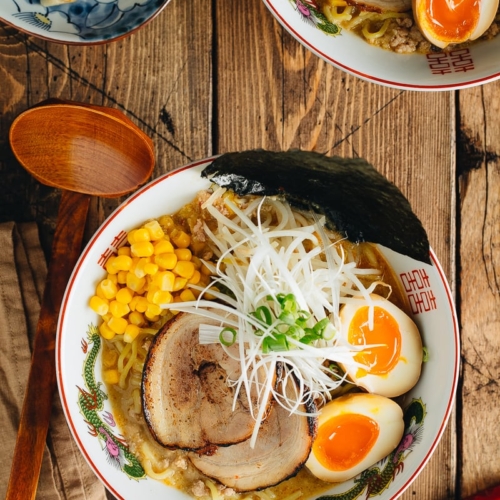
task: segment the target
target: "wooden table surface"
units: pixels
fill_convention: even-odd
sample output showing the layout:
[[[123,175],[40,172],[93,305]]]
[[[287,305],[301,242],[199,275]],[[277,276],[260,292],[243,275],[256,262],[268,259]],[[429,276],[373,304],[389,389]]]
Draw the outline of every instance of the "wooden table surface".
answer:
[[[442,439],[429,464],[401,498],[438,500],[462,498],[500,482],[500,450],[498,432],[500,413],[500,82],[455,92],[427,93],[392,89],[368,83],[337,70],[307,51],[280,27],[261,0],[212,0],[173,1],[150,24],[132,36],[110,44],[88,47],[59,45],[30,37],[0,22],[0,221],[37,221],[45,251],[49,253],[60,193],[37,183],[16,163],[8,143],[8,129],[17,114],[47,98],[60,98],[113,107],[122,111],[153,139],[156,150],[155,177],[188,162],[218,153],[259,147],[275,150],[302,148],[338,155],[365,157],[404,192],[429,233],[429,238],[455,294],[462,339],[461,375],[454,412]],[[94,199],[86,233],[87,239],[119,202]]]

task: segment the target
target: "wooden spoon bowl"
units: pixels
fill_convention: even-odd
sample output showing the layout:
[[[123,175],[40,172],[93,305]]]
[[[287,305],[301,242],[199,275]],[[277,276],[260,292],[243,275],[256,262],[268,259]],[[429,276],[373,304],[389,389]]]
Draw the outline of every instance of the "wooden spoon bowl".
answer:
[[[43,103],[24,112],[15,119],[10,130],[10,141],[13,152],[21,164],[40,182],[49,186],[92,195],[111,197],[118,197],[130,192],[146,181],[150,177],[154,163],[154,150],[152,141],[132,122],[119,111],[109,108],[57,100],[51,100]]]

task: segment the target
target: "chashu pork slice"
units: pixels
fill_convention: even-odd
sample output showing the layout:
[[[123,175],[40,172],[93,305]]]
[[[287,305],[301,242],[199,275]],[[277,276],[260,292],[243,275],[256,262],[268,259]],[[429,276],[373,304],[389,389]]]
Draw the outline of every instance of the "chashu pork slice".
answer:
[[[220,321],[188,313],[179,313],[158,332],[150,348],[143,371],[142,390],[142,402],[144,416],[152,436],[164,447],[192,450],[209,449],[212,445],[222,446],[242,442],[250,437],[256,422],[250,413],[248,399],[244,390],[239,393],[233,412],[234,389],[228,385],[228,380],[237,380],[240,374],[240,362],[228,355],[220,344],[199,345],[199,324],[221,325]],[[235,357],[238,353],[238,345],[234,344],[229,349]],[[252,403],[256,405],[256,396]]]
[[[250,440],[227,447],[220,447],[211,455],[204,455],[193,452],[188,455],[193,464],[204,474],[219,481],[219,482],[240,492],[264,489],[277,484],[297,474],[309,457],[312,445],[317,429],[317,417],[300,415],[289,411],[275,401],[273,407],[267,418],[261,425],[254,448],[250,448]],[[316,407],[314,403],[299,406],[299,412],[316,413]],[[293,395],[293,379],[289,376],[287,388]]]

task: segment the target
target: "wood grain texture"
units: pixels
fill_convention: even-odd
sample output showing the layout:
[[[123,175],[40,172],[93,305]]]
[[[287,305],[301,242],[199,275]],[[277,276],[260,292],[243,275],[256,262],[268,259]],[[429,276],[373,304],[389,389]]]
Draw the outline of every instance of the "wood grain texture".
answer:
[[[500,455],[497,430],[500,419],[500,345],[498,333],[500,326],[500,151],[500,102],[499,98],[500,84],[496,82],[461,92],[459,101],[461,122],[460,179],[460,310],[462,337],[462,383],[458,397],[460,402],[459,431],[461,454],[460,478],[461,492],[464,497],[500,482]]]
[[[238,10],[231,9],[231,0],[217,1],[216,23],[217,43],[217,152],[223,152],[261,147],[272,150],[300,148],[344,156],[360,156],[365,158],[397,185],[407,197],[428,231],[431,244],[442,264],[451,286],[455,287],[455,156],[452,146],[455,134],[455,106],[453,93],[420,93],[391,89],[367,83],[333,68],[306,50],[284,31],[259,0],[250,0]],[[455,494],[456,453],[455,426],[452,418],[432,459],[418,478],[403,495],[403,499],[423,498],[437,500],[453,498]]]
[[[47,255],[55,228],[60,192],[37,183],[16,163],[7,141],[9,127],[16,115],[46,98],[55,97],[114,107],[122,111],[154,141],[156,156],[155,177],[196,159],[228,151],[261,147],[273,150],[300,148],[345,156],[364,156],[404,192],[429,233],[430,242],[457,297],[462,335],[462,372],[457,408],[432,459],[401,499],[445,500],[463,498],[500,481],[500,454],[495,430],[500,419],[499,269],[500,178],[499,174],[500,136],[500,82],[457,92],[428,93],[397,90],[371,84],[333,68],[301,46],[274,19],[261,0],[238,2],[231,0],[174,0],[144,29],[123,40],[94,47],[67,46],[41,41],[0,23],[0,221],[37,220]],[[121,200],[93,199],[85,235],[86,240]]]
[[[68,46],[44,41],[24,35],[0,23],[0,100],[2,112],[0,123],[0,172],[7,171],[8,180],[0,186],[0,220],[35,220],[39,223],[43,245],[47,255],[54,230],[59,198],[59,192],[39,184],[27,175],[11,169],[16,165],[8,144],[8,130],[15,116],[32,105],[52,97],[112,107],[120,110],[154,141],[156,156],[155,177],[189,162],[212,154],[212,96],[211,61],[212,40],[211,15],[199,16],[199,12],[206,10],[203,0],[192,0],[188,2],[172,2],[144,29],[127,38],[106,45],[90,46]],[[111,213],[122,200],[106,200],[92,199],[85,239],[92,235],[107,215]]]
[[[61,305],[68,281],[79,257],[83,238],[84,223],[89,205],[89,195],[63,190],[55,234],[53,240],[52,257],[48,270],[33,347],[33,355],[24,397],[9,483],[6,496],[7,500],[30,500],[35,499],[50,418],[52,413],[52,403],[56,388],[55,348],[57,325]],[[30,455],[30,460],[25,459]]]

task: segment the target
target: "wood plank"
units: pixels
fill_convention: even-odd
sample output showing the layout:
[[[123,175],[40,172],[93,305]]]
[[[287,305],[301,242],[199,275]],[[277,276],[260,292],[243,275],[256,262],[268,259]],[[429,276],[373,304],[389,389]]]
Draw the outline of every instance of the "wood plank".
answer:
[[[202,0],[194,0],[189,3],[172,2],[146,27],[132,36],[110,44],[94,46],[67,46],[43,41],[19,33],[15,29],[0,25],[0,68],[10,68],[0,74],[7,84],[0,86],[0,103],[3,110],[0,120],[0,150],[5,153],[0,160],[0,171],[8,172],[7,179],[0,187],[0,220],[36,220],[40,227],[44,250],[48,253],[56,219],[59,196],[57,191],[40,185],[23,172],[11,154],[7,139],[10,125],[15,116],[30,106],[50,97],[54,97],[114,107],[122,111],[154,140],[157,162],[154,177],[196,159],[212,155],[211,128],[212,101],[211,60],[211,46],[212,32],[210,19],[196,14],[206,8]],[[93,199],[86,234],[87,240],[102,221],[122,200]]]
[[[299,148],[346,156],[361,156],[366,158],[399,187],[409,199],[428,232],[431,244],[443,266],[453,289],[455,285],[454,263],[455,217],[454,99],[452,93],[419,93],[386,88],[368,83],[341,72],[322,61],[301,46],[280,27],[260,0],[251,0],[237,9],[232,8],[231,0],[217,2],[216,32],[217,36],[217,152],[258,148],[277,150]],[[430,462],[402,498],[430,498],[437,500],[451,498],[455,492],[456,448],[453,419]]]
[[[500,102],[498,98],[500,82],[496,82],[460,92],[460,133],[461,143],[458,151],[460,172],[460,232],[459,236],[460,268],[460,310],[462,341],[462,384],[460,388],[459,427],[460,447],[462,451],[460,474],[461,495],[465,497],[485,488],[500,483],[500,454],[496,429],[500,420],[500,344],[498,337],[500,322],[500,287],[499,283],[500,255],[500,176],[499,172],[500,162]]]

